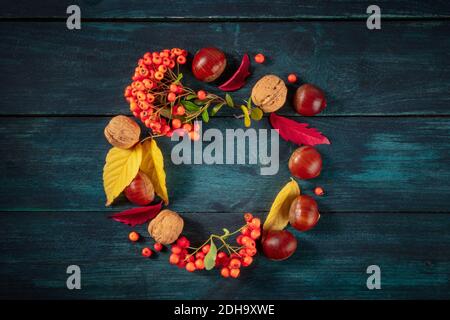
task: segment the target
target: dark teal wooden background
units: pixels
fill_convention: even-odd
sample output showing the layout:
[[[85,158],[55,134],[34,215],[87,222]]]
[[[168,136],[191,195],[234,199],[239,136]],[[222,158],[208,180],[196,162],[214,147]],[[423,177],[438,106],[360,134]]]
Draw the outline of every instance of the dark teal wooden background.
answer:
[[[376,1],[382,11],[382,30],[370,31],[366,28],[366,8],[373,1],[199,1],[2,1],[0,16],[0,149],[0,298],[37,298],[250,299],[386,299],[450,298],[450,142],[450,4],[446,1]],[[303,82],[314,82],[326,91],[330,105],[323,113],[313,118],[300,118],[286,104],[281,113],[317,127],[331,139],[332,146],[318,146],[324,158],[323,174],[315,180],[300,183],[304,193],[310,194],[315,185],[322,185],[328,194],[319,200],[322,217],[317,227],[306,234],[297,234],[300,249],[286,262],[272,262],[262,257],[237,280],[223,280],[216,272],[191,274],[168,265],[167,253],[149,261],[139,256],[138,249],[125,240],[131,228],[105,218],[110,214],[131,206],[123,200],[112,208],[105,208],[102,184],[102,166],[109,146],[103,137],[103,129],[112,115],[129,112],[122,95],[137,57],[149,50],[178,46],[192,51],[211,45],[223,48],[235,66],[243,53],[263,52],[268,58],[268,64],[255,66],[248,85],[236,94],[236,99],[247,97],[254,82],[269,71],[284,77],[291,72],[297,72]],[[160,139],[166,161],[171,208],[180,212],[186,220],[186,234],[198,243],[210,233],[239,226],[245,210],[264,217],[276,193],[290,179],[286,161],[296,146],[280,141],[280,173],[275,176],[259,176],[259,166],[174,166],[170,161],[171,141]],[[68,31],[65,25],[66,9],[69,4],[79,4],[82,11],[82,31]],[[380,265],[382,273],[382,290],[369,291],[366,287],[366,267],[372,264]],[[82,271],[82,290],[66,290],[66,266],[78,264]],[[204,127],[234,128],[243,126],[230,112],[222,115]],[[269,128],[268,119],[263,119],[256,127]],[[199,88],[201,84],[188,78],[189,85]]]

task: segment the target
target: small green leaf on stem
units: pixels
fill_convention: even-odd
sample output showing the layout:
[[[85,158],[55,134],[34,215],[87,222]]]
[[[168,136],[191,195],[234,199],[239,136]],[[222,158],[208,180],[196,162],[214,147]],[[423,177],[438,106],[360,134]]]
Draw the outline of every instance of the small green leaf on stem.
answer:
[[[178,84],[181,80],[183,78],[183,74],[181,73],[179,73],[176,80],[172,83],[174,84]]]
[[[181,104],[189,111],[193,112],[201,110],[199,109],[201,108],[192,102],[184,100],[180,100]]]
[[[187,100],[191,100],[197,98],[197,95],[193,94],[188,94],[190,95],[187,95],[185,99]]]
[[[202,118],[205,123],[208,123],[209,121],[209,116],[208,111],[206,108],[202,113]]]
[[[251,124],[251,120],[249,115],[249,111],[246,106],[242,105],[241,104],[241,109],[244,115],[244,123],[245,127],[250,127]]]
[[[214,239],[211,239],[209,252],[207,254],[204,259],[204,263],[205,267],[206,270],[210,270],[214,268],[217,254],[217,248],[213,240]]]
[[[248,110],[252,110],[252,103],[251,96],[247,101],[247,106]]]
[[[222,229],[224,233],[224,236],[226,236],[230,234],[230,231],[228,229],[224,228]]]
[[[223,107],[225,103],[220,103],[218,104],[212,108],[211,112],[211,116],[215,116],[219,110]]]
[[[256,121],[257,121],[261,120],[263,116],[263,111],[259,108],[257,107],[251,110],[251,118]]]
[[[232,97],[227,93],[225,96],[225,98],[226,102],[229,107],[234,107],[234,103]]]

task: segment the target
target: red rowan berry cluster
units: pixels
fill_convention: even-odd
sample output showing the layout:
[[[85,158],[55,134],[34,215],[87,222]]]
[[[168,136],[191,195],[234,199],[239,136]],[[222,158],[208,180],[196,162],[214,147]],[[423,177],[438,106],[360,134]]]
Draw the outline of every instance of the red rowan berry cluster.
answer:
[[[205,122],[209,121],[209,115],[213,116],[225,105],[234,108],[234,103],[228,94],[225,99],[203,90],[196,92],[190,88],[184,86],[181,82],[183,75],[179,71],[179,67],[187,62],[188,51],[178,48],[166,49],[159,52],[146,52],[139,60],[132,79],[132,83],[125,88],[124,97],[129,104],[130,110],[135,117],[141,120],[144,125],[151,130],[153,136],[171,136],[175,130],[182,134],[187,133],[192,140],[197,140],[199,136],[199,126],[194,124],[194,120],[201,116]],[[211,107],[211,111],[207,110]]]
[[[244,226],[232,233],[225,229],[223,235],[211,235],[203,245],[197,248],[191,248],[189,240],[184,236],[179,238],[176,243],[172,245],[170,258],[169,259],[170,264],[176,265],[181,268],[185,268],[187,271],[192,272],[205,269],[209,270],[215,267],[219,269],[222,276],[226,278],[230,277],[235,278],[239,277],[241,267],[249,267],[253,262],[253,258],[257,252],[255,241],[260,238],[261,232],[261,222],[259,218],[253,217],[251,213],[247,213],[243,216],[246,222]],[[236,245],[231,245],[226,241],[235,234],[239,234],[236,239]],[[220,242],[221,246],[217,248],[214,240]]]

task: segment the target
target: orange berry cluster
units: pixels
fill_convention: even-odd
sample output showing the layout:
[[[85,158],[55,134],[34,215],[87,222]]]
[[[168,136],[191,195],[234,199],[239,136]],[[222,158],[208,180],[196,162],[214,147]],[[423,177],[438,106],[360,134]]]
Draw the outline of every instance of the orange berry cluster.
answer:
[[[261,232],[261,222],[259,218],[254,218],[251,213],[247,213],[243,216],[247,224],[239,230],[239,235],[236,239],[238,247],[227,253],[223,251],[218,251],[215,260],[215,267],[220,269],[220,274],[226,278],[230,277],[235,278],[239,277],[241,267],[249,267],[253,262],[253,258],[257,252],[255,241],[260,238]],[[169,258],[169,263],[185,269],[190,272],[205,269],[205,258],[210,250],[210,244],[206,244],[189,254],[190,245],[190,241],[184,236],[178,239],[176,243],[172,245],[171,251],[172,253]]]
[[[188,92],[177,79],[178,75],[174,73],[173,69],[186,63],[188,51],[178,48],[166,49],[159,52],[146,52],[139,60],[132,78],[133,82],[125,88],[124,97],[130,106],[130,110],[134,116],[142,121],[146,127],[150,128],[155,135],[164,135],[171,136],[174,130],[181,128],[188,132],[194,131],[193,126],[189,123],[183,124],[179,117],[184,116],[186,112],[185,108],[179,104],[181,97]],[[165,108],[170,111],[170,116],[161,114],[161,108]]]

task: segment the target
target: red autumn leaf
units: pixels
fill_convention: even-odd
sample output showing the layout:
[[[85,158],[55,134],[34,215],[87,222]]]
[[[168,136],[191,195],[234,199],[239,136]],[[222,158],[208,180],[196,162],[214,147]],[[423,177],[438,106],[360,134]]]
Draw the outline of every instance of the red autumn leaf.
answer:
[[[250,75],[250,60],[248,54],[245,54],[242,59],[240,66],[230,79],[223,84],[218,87],[223,91],[235,91],[239,89],[244,86],[246,82],[245,83],[246,78]]]
[[[162,201],[158,204],[149,206],[134,208],[120,212],[109,217],[113,219],[113,220],[127,224],[133,227],[133,226],[144,223],[154,218],[161,211],[162,205]]]
[[[298,145],[306,145],[313,146],[319,144],[330,144],[330,141],[320,132],[314,128],[308,128],[308,124],[304,123],[300,123],[290,119],[272,113],[269,119],[272,126],[279,134],[284,140],[293,142]]]

